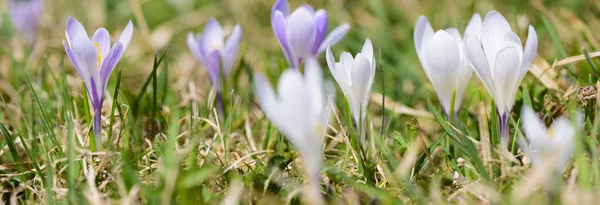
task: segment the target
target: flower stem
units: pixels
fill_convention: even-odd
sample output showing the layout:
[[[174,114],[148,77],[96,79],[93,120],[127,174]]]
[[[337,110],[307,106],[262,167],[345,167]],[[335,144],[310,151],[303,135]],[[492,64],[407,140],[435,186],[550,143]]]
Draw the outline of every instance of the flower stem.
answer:
[[[95,110],[95,113],[92,126],[93,126],[93,132],[91,146],[93,151],[97,151],[100,150],[101,144],[101,108],[99,108]]]
[[[217,91],[216,95],[217,107],[219,115],[223,118],[225,115],[224,107],[223,96],[221,91]]]
[[[501,113],[501,112],[497,110],[498,119],[499,127],[498,125],[499,131],[501,146],[507,148],[509,140],[509,133],[508,116],[510,112],[508,112],[506,111]]]

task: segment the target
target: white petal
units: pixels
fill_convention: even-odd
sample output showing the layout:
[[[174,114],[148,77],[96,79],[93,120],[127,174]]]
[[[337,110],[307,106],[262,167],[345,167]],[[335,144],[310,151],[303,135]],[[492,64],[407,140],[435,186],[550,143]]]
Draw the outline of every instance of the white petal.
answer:
[[[340,57],[340,63],[342,63],[347,70],[350,70],[353,66],[354,62],[354,58],[352,56],[349,52],[343,52]]]
[[[456,88],[456,84],[457,70],[461,62],[460,51],[458,45],[452,36],[443,30],[440,30],[435,33],[431,39],[423,48],[422,52],[426,54],[424,59],[427,63],[431,72],[427,74],[435,89],[439,99],[445,110],[449,114],[450,107],[452,98],[452,94]]]
[[[366,113],[366,102],[368,102],[369,95],[369,91],[372,83],[371,78],[371,64],[367,58],[360,53],[355,57],[354,65],[352,71],[352,76],[353,88],[355,96],[355,106],[357,106],[352,109],[354,120],[358,123],[361,116],[364,120],[364,113]]]
[[[506,33],[511,32],[510,26],[506,20],[499,12],[495,11],[490,11],[486,16],[482,24],[481,42],[486,55],[488,61],[490,65],[495,65],[494,61],[497,54],[500,50],[506,46],[505,41]]]
[[[130,20],[129,22],[119,38],[119,42],[121,42],[124,51],[127,49],[131,41],[133,35],[134,29],[133,23]]]
[[[372,65],[374,62],[373,48],[371,40],[368,38],[367,38],[362,48],[361,52],[363,55],[363,56],[367,58]]]
[[[305,75],[305,84],[307,87],[308,92],[311,96],[310,97],[311,100],[313,113],[323,114],[321,113],[324,109],[324,103],[325,101],[323,91],[323,80],[321,68],[318,62],[315,58],[311,58],[306,60],[304,69]],[[316,119],[316,121],[320,121],[320,119]]]
[[[547,135],[548,130],[547,129],[543,122],[539,119],[537,115],[532,109],[528,107],[524,107],[522,111],[521,115],[523,126],[524,133],[528,140],[531,144],[533,150],[538,152],[538,154],[547,150],[551,148],[552,143]]]
[[[480,15],[478,14],[480,13],[475,13],[472,17],[467,26],[465,30],[465,32],[464,36],[471,35],[478,36],[476,37],[480,38],[482,26],[482,20]]]
[[[556,167],[560,172],[568,162],[570,160],[572,152],[574,148],[575,129],[566,118],[561,117],[555,121],[552,125],[550,129],[552,129],[554,133],[553,139],[553,150],[549,150],[554,154],[558,154],[556,163]]]
[[[537,35],[535,29],[531,26],[529,26],[528,36],[526,44],[524,50],[523,57],[521,65],[520,72],[521,79],[526,74],[534,59],[537,53],[538,42]]]
[[[332,74],[335,74],[334,69],[335,71],[335,65],[336,63],[335,58],[329,47],[328,46],[326,53],[326,60],[329,68]]]
[[[488,62],[479,40],[476,36],[471,36],[469,35],[465,37],[465,48],[467,56],[475,72],[483,83],[486,88],[491,95],[495,98],[496,96],[496,90],[495,85]]]
[[[430,24],[425,16],[421,16],[418,21],[415,27],[413,39],[414,37],[415,47],[418,53],[420,53],[421,47],[423,46],[423,42],[434,34],[434,32]]]
[[[498,52],[498,54],[496,57],[493,75],[494,80],[496,89],[498,95],[495,98],[498,107],[500,111],[510,111],[514,103],[514,96],[517,93],[513,91],[514,86],[519,86],[517,85],[521,82],[517,82],[518,78],[518,70],[520,62],[518,58],[518,53],[516,49],[512,47],[506,47]]]

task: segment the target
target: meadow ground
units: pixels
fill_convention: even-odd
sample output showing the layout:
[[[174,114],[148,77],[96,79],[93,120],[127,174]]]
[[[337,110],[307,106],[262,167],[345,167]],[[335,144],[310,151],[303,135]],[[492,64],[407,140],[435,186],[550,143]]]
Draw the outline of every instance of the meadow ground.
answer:
[[[46,2],[35,44],[29,48],[10,23],[5,2],[1,2],[0,45],[0,194],[1,203],[30,204],[238,204],[302,204],[303,164],[293,146],[265,117],[256,101],[252,85],[254,73],[262,71],[273,84],[286,68],[287,63],[271,28],[270,17],[273,0],[53,0]],[[348,35],[332,49],[336,56],[343,51],[359,52],[366,37],[373,40],[377,69],[367,116],[368,122],[367,143],[359,143],[345,99],[337,86],[336,106],[323,142],[325,165],[320,176],[320,192],[329,204],[595,204],[600,200],[599,128],[600,124],[597,95],[600,61],[593,58],[600,55],[600,0],[501,0],[481,1],[393,0],[290,0],[292,9],[305,2],[328,11],[330,29],[344,21],[352,25]],[[584,114],[583,129],[575,136],[573,156],[562,174],[554,176],[548,169],[531,166],[531,161],[515,142],[509,145],[510,153],[499,149],[499,137],[493,101],[475,73],[467,88],[462,106],[453,122],[446,121],[435,93],[422,68],[416,53],[413,38],[414,27],[420,15],[425,15],[435,28],[456,27],[462,32],[474,12],[484,15],[491,10],[498,10],[504,15],[521,39],[525,39],[528,25],[533,25],[538,35],[538,55],[519,89],[510,119],[511,138],[523,139],[520,114],[523,106],[531,106],[548,125],[558,116],[571,116],[578,111]],[[110,78],[102,113],[102,149],[93,151],[90,141],[93,113],[81,79],[65,54],[62,42],[65,38],[65,23],[68,16],[73,16],[83,23],[89,33],[102,26],[118,35],[131,18],[135,27],[133,40]],[[240,24],[243,31],[240,53],[224,92],[225,115],[219,115],[214,107],[215,96],[205,71],[187,48],[186,38],[189,31],[200,32],[209,17],[217,17],[229,34],[235,24]],[[323,56],[319,58],[326,79],[333,79]]]

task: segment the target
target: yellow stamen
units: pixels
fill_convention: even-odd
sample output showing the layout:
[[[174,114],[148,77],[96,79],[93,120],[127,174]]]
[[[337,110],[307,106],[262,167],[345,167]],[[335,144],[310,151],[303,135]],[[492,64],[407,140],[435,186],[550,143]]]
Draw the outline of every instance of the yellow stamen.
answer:
[[[97,54],[98,69],[101,69],[100,64],[101,66],[102,55],[100,46],[98,42],[93,42],[94,44],[94,46],[96,46],[98,51]]]
[[[549,128],[551,129],[548,129],[547,133],[548,137],[552,139],[553,137],[554,139],[554,134],[555,134],[553,130],[554,129]]]

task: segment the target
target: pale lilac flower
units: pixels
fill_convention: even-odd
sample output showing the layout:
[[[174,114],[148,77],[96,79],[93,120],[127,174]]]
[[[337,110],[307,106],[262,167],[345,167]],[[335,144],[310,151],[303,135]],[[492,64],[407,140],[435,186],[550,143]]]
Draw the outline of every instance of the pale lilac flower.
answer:
[[[520,84],[532,63],[537,52],[537,35],[533,27],[530,24],[527,39],[524,49],[519,37],[511,30],[510,26],[504,17],[498,11],[490,11],[483,20],[480,38],[475,35],[467,35],[464,42],[467,55],[476,73],[494,99],[496,105],[499,118],[499,131],[502,138],[503,145],[506,145],[508,141],[508,121],[510,113],[515,102],[516,94]]]
[[[240,42],[242,35],[242,31],[240,26],[236,25],[226,41],[223,29],[219,22],[212,17],[205,26],[204,33],[199,33],[195,36],[191,31],[188,35],[187,43],[190,50],[196,59],[204,66],[208,73],[210,82],[215,86],[217,90],[220,90],[221,71],[225,75],[223,79],[226,79],[230,73],[237,56]]]
[[[37,35],[38,26],[40,19],[44,6],[44,0],[8,0],[8,9],[11,20],[13,25],[26,43],[30,45],[34,43]]]
[[[336,63],[336,59],[329,48],[327,50],[326,57],[329,69],[346,97],[357,129],[359,128],[361,140],[364,140],[366,127],[365,121],[372,85],[374,80],[376,64],[373,54],[373,47],[371,41],[367,38],[364,44],[361,52],[354,57],[348,52],[343,52],[340,56],[340,61]]]
[[[443,30],[434,31],[426,17],[421,16],[418,21],[414,33],[415,47],[422,66],[426,74],[433,86],[446,115],[456,114],[459,110],[462,102],[463,95],[473,71],[464,48],[463,40],[457,28],[450,28]],[[474,14],[465,30],[465,36],[470,35],[478,37],[480,36],[482,20],[479,14]],[[455,91],[454,109],[452,108],[452,96]],[[456,113],[450,113],[452,109]]]
[[[307,59],[305,66],[305,73],[303,76],[298,70],[290,69],[286,70],[280,77],[277,88],[277,94],[273,89],[267,79],[260,73],[255,76],[254,88],[261,108],[267,117],[287,138],[295,147],[303,158],[306,172],[308,176],[309,182],[313,184],[313,190],[318,192],[319,176],[323,162],[323,157],[322,142],[329,120],[333,95],[331,84],[323,84],[321,69],[316,60],[312,59]]]
[[[95,111],[93,126],[94,134],[96,141],[96,146],[100,147],[101,127],[101,111],[107,84],[110,76],[113,70],[131,41],[134,29],[131,20],[128,24],[121,35],[118,41],[111,46],[111,41],[109,33],[106,29],[102,28],[98,29],[90,40],[84,27],[78,21],[71,17],[67,19],[66,32],[66,40],[62,40],[67,55],[75,68],[83,80],[90,100]]]
[[[524,133],[529,142],[530,146],[526,143],[522,141],[519,142],[520,145],[531,160],[534,166],[542,166],[547,164],[554,165],[556,171],[560,173],[569,161],[574,148],[575,128],[566,118],[563,117],[556,119],[548,129],[532,109],[528,107],[524,107],[521,114]]]
[[[334,29],[326,38],[325,36],[328,24],[327,14],[325,10],[321,9],[315,11],[311,5],[305,4],[299,7],[290,14],[289,7],[287,0],[277,0],[272,8],[271,17],[271,22],[273,30],[278,40],[291,67],[295,69],[298,69],[302,61],[312,57],[316,57],[328,47],[337,44],[346,34],[350,27],[348,24],[343,24]]]
[[[242,31],[240,26],[236,25],[227,40],[224,40],[225,36],[224,37],[223,29],[219,22],[212,17],[205,26],[204,33],[200,33],[195,36],[190,32],[188,35],[187,43],[190,50],[194,56],[204,67],[208,73],[209,79],[211,83],[215,88],[217,92],[217,105],[221,114],[224,114],[221,83],[221,79],[227,80],[237,56],[238,50],[242,35]],[[221,78],[221,74],[225,75]]]

